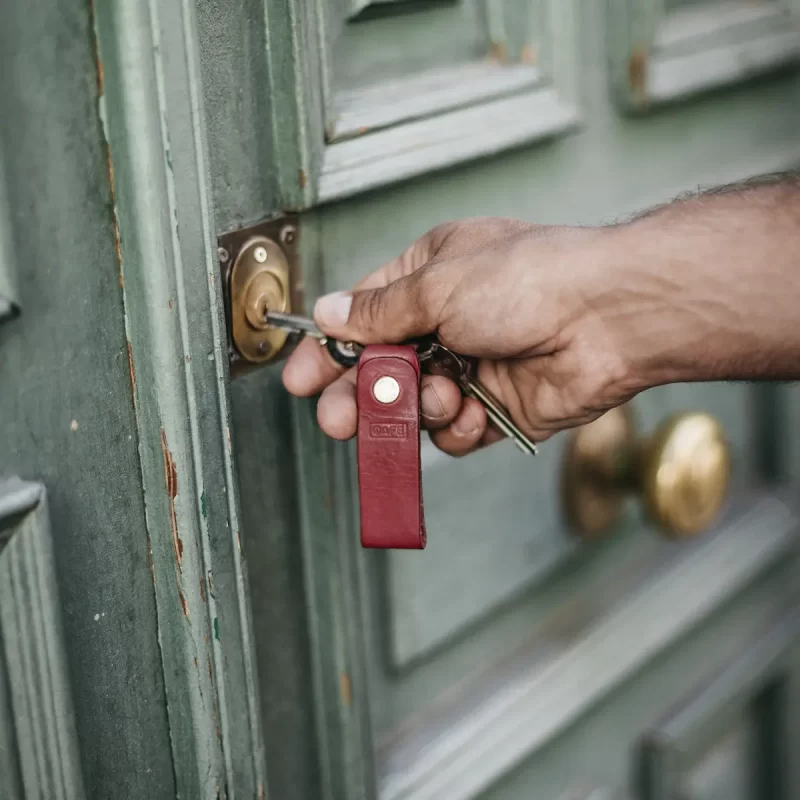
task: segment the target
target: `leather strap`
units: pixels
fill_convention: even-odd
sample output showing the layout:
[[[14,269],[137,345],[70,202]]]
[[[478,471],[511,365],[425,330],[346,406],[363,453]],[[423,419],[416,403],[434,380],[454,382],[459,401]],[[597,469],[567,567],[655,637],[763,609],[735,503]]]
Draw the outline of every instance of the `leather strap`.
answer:
[[[409,346],[370,345],[366,347],[359,360],[357,378],[358,427],[357,444],[362,546],[366,548],[423,549],[426,543],[422,494],[420,452],[420,364],[414,348]]]

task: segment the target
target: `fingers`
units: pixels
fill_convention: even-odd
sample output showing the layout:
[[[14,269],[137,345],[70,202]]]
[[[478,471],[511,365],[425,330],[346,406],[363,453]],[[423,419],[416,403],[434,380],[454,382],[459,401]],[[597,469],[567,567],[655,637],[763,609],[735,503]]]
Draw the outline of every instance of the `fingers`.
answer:
[[[354,436],[357,430],[356,369],[353,368],[334,381],[321,395],[317,409],[318,423],[325,433],[335,439],[345,440]],[[462,407],[462,397],[459,389],[451,380],[437,376],[424,376],[422,380],[420,400],[421,421],[424,428],[431,430],[440,429],[448,425],[457,418]]]
[[[322,389],[330,384],[342,374],[343,368],[336,364],[325,348],[320,345],[318,341],[310,339],[304,339],[297,347],[285,364],[282,375],[284,385],[290,393],[300,397],[309,397],[319,393]]]
[[[465,398],[457,415],[449,425],[431,433],[431,439],[438,448],[453,456],[463,456],[478,448],[481,444],[487,429],[487,420],[485,411],[481,403],[472,398]]]

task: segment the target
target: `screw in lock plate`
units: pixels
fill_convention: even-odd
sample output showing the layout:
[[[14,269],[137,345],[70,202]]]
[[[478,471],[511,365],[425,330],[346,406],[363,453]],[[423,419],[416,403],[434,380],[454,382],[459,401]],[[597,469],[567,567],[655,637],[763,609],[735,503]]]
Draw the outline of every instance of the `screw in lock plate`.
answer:
[[[256,262],[264,264],[267,261],[268,255],[266,248],[262,246],[255,247],[253,252],[253,256]]]

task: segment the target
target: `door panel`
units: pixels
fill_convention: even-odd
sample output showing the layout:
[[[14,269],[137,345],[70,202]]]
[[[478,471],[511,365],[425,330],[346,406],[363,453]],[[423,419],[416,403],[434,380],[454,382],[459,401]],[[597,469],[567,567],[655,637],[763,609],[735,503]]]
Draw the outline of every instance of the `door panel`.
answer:
[[[44,489],[41,485],[13,479],[0,480],[0,769],[0,785],[3,797],[9,800],[44,797],[60,800],[78,800],[85,796],[78,754],[78,744],[61,622],[61,603],[58,596],[51,532]]]
[[[295,88],[270,108],[276,136],[273,159],[281,173],[280,184],[284,207],[298,208],[343,197],[565,132],[574,127],[579,118],[576,102],[578,17],[574,0],[537,0],[533,5],[515,0],[460,0],[454,3],[388,4],[369,18],[350,19],[348,4],[302,4],[285,0],[268,0],[265,11],[271,34],[267,41],[269,70],[289,77]],[[286,63],[299,65],[286,74]]]

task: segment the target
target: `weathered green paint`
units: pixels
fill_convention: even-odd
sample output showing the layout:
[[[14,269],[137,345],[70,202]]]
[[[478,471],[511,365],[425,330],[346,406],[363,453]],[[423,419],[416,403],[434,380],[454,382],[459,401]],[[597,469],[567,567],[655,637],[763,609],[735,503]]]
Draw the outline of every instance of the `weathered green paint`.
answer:
[[[786,424],[761,424],[776,407],[776,392],[737,386],[677,386],[649,393],[636,403],[645,430],[679,407],[704,407],[722,419],[734,446],[740,498],[717,537],[685,548],[658,540],[632,512],[610,542],[576,547],[557,507],[559,439],[523,470],[502,445],[464,462],[437,459],[426,446],[425,488],[431,543],[425,554],[363,553],[358,545],[352,446],[327,441],[316,426],[314,402],[289,400],[276,367],[257,371],[229,386],[214,237],[223,231],[293,208],[301,208],[300,252],[307,302],[381,264],[438,221],[477,214],[501,214],[557,223],[605,221],[692,187],[800,164],[800,79],[791,71],[635,120],[619,115],[619,80],[638,79],[632,46],[663,34],[662,4],[500,0],[370,9],[354,22],[350,0],[313,4],[284,0],[184,2],[14,0],[0,31],[0,140],[9,210],[0,273],[14,276],[22,316],[0,327],[0,474],[19,473],[48,487],[58,591],[63,601],[64,654],[74,701],[80,775],[88,795],[99,797],[284,798],[559,797],[608,789],[624,796],[632,744],[740,652],[747,637],[776,620],[798,580],[790,511],[769,493],[782,468],[799,473],[798,416],[787,407]],[[488,93],[440,111],[411,74],[422,56],[445,67],[492,51],[498,71],[478,69]],[[390,74],[407,81],[377,110],[358,83]],[[7,788],[18,793],[22,778],[17,754],[0,757]],[[330,128],[365,111],[378,129]],[[495,744],[469,727],[488,708]],[[0,649],[0,686],[8,684],[8,641]],[[435,53],[430,43],[458,17],[459,25]],[[756,475],[768,479],[766,495],[744,491]],[[8,717],[9,697],[0,687],[0,719]],[[723,724],[709,746],[728,746]],[[0,747],[18,745],[0,724]],[[698,765],[691,786],[710,780]],[[505,706],[504,690],[526,690]]]
[[[238,545],[238,496],[233,474],[227,391],[227,364],[210,201],[195,7],[177,0],[148,5],[126,1],[97,5],[96,29],[104,76],[103,117],[114,178],[116,212],[121,236],[121,267],[126,327],[135,375],[136,429],[155,584],[158,623],[177,793],[184,797],[256,797],[265,791],[266,780],[251,639],[246,572]]]
[[[5,3],[0,31],[0,130],[13,243],[22,316],[0,327],[0,472],[42,482],[47,489],[68,669],[72,687],[83,782],[91,797],[176,797],[147,536],[111,203],[107,156],[98,116],[97,74],[88,4],[82,0]]]
[[[13,479],[0,480],[0,696],[0,724],[0,766],[7,766],[0,775],[0,787],[8,800],[46,796],[55,800],[81,800],[85,795],[79,757],[71,688],[66,666],[61,614],[53,555],[53,545],[45,491],[41,485]],[[10,758],[17,763],[6,764],[5,759]]]
[[[234,429],[244,509],[243,530],[249,563],[266,570],[274,546],[302,531],[304,573],[300,578],[296,552],[279,562],[287,572],[270,591],[252,588],[259,654],[275,641],[293,647],[293,663],[310,658],[273,619],[278,616],[298,621],[298,586],[306,585],[312,675],[294,679],[291,689],[313,693],[319,740],[317,750],[299,750],[306,727],[281,727],[289,713],[279,707],[279,689],[262,677],[267,748],[271,760],[297,763],[302,751],[310,769],[320,769],[331,797],[372,796],[374,760],[385,797],[395,797],[386,780],[403,772],[402,762],[392,767],[396,739],[406,728],[419,733],[419,751],[427,758],[463,732],[457,712],[494,695],[476,683],[450,717],[427,712],[457,684],[469,687],[477,672],[513,655],[574,597],[584,598],[587,615],[571,618],[577,642],[605,617],[601,598],[612,585],[623,604],[647,571],[664,568],[675,549],[645,531],[636,514],[608,545],[571,552],[557,501],[561,441],[548,442],[543,459],[522,469],[511,448],[495,448],[469,462],[440,460],[425,467],[426,508],[433,526],[425,555],[358,553],[351,446],[325,443],[315,427],[313,401],[286,407],[274,368],[234,382]],[[609,94],[619,42],[613,29],[604,38],[606,3],[599,0],[580,6],[580,43],[572,54],[579,76],[577,96],[582,125],[578,133],[372,192],[304,213],[300,221],[302,267],[308,307],[319,293],[345,287],[401,251],[432,225],[449,219],[485,214],[520,216],[545,223],[593,223],[609,221],[694,187],[788,167],[800,158],[800,84],[796,73],[779,73],[757,86],[707,94],[699,101],[644,118],[623,118]],[[728,657],[723,646],[704,662],[701,641],[686,650],[679,637],[668,642],[657,663],[630,676],[601,705],[601,716],[585,707],[557,745],[543,745],[495,788],[496,797],[562,796],[568,789],[566,764],[586,772],[586,790],[624,784],[628,750],[649,719]],[[636,403],[642,427],[649,431],[671,410],[701,407],[721,418],[735,449],[737,481],[746,486],[754,473],[775,474],[769,441],[777,431],[756,423],[753,387],[707,385],[670,387],[647,394]],[[733,586],[742,596],[714,615],[702,631],[724,630],[731,648],[757,615],[776,615],[784,591],[765,579],[755,594]],[[378,53],[371,31],[412,31],[425,23],[410,10],[400,23],[388,10],[381,20],[352,22],[351,41]],[[217,182],[230,181],[247,159],[223,146],[211,156]],[[299,469],[298,499],[266,497],[264,486],[277,486],[286,495],[288,463]],[[223,230],[258,214],[258,207],[240,208],[228,219],[221,201],[216,224]],[[278,792],[307,787],[289,768],[274,777]],[[647,675],[656,681],[653,698],[635,715],[632,696],[641,701]],[[554,572],[536,572],[533,562],[545,560],[549,549],[561,560]],[[408,797],[437,796],[434,779]],[[286,442],[282,427],[293,418],[297,441]],[[560,55],[571,52],[555,37],[544,45]],[[206,63],[214,93],[225,78]],[[270,742],[271,721],[287,734]],[[628,722],[616,733],[615,709]],[[764,413],[774,405],[759,388]],[[487,756],[486,771],[503,760]],[[492,530],[492,547],[485,546],[486,530]],[[787,582],[797,568],[787,565]]]

